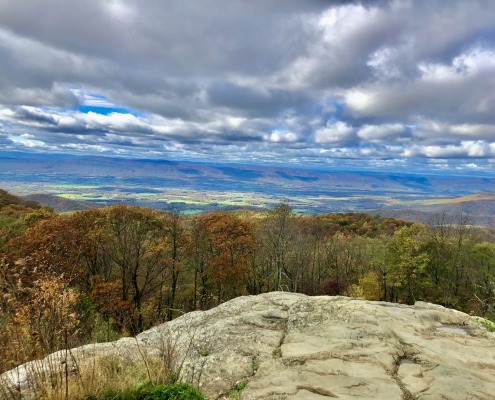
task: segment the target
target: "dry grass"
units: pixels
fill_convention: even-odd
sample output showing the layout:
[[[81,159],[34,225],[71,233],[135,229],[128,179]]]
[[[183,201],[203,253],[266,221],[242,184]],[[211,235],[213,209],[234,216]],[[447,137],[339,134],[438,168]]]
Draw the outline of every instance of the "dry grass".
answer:
[[[62,350],[52,354],[43,360],[29,362],[18,368],[18,377],[14,369],[11,381],[0,381],[0,400],[15,400],[35,398],[41,400],[76,400],[104,398],[105,393],[127,393],[145,385],[155,385],[182,382],[195,386],[199,384],[207,359],[209,344],[212,338],[203,337],[198,341],[196,329],[185,324],[174,330],[164,329],[156,340],[152,351],[140,341],[131,339],[123,343],[89,345],[71,350]],[[12,381],[23,382],[22,375],[26,375],[27,384],[13,385]]]
[[[70,394],[69,398],[77,400],[87,398],[91,396],[99,397],[103,394],[108,392],[123,393],[130,389],[137,388],[148,383],[156,384],[160,383],[167,384],[171,382],[171,376],[170,371],[166,370],[162,360],[150,357],[145,360],[131,362],[127,359],[115,356],[104,356],[102,357],[94,357],[90,360],[86,360],[81,365],[78,372],[69,378],[68,394]],[[45,394],[44,399],[51,400],[66,400],[66,393],[64,387],[55,390],[51,390]]]
[[[153,386],[174,383],[184,383],[198,387],[207,361],[207,355],[214,338],[199,331],[205,323],[193,323],[186,315],[181,322],[161,327],[160,333],[139,339],[126,338],[110,343],[100,343],[69,349],[71,343],[66,332],[64,340],[65,348],[49,355],[41,360],[32,361],[22,364],[24,359],[29,359],[31,338],[25,335],[20,337],[11,348],[16,350],[16,359],[21,365],[0,377],[0,400],[37,399],[41,400],[90,399],[105,398],[104,394],[110,392],[118,394],[125,393],[147,385]]]
[[[138,351],[138,358],[130,349],[128,354],[119,355],[97,354],[78,362],[69,355],[67,361],[56,357],[48,358],[45,362],[39,361],[29,363],[27,368],[28,382],[28,389],[25,388],[21,391],[5,381],[0,383],[0,399],[11,400],[35,398],[40,400],[56,400],[97,398],[108,392],[120,393],[149,384],[168,384],[174,381],[174,375],[168,367],[169,361],[163,358],[149,355],[142,350]]]

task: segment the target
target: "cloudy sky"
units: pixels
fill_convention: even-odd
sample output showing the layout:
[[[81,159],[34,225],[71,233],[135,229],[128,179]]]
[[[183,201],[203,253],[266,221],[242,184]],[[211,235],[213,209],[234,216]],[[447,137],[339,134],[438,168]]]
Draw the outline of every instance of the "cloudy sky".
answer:
[[[376,168],[408,169],[420,165],[433,170],[452,170],[489,172],[495,170],[495,0],[398,0],[394,1],[242,0],[0,0],[0,149],[32,152],[111,155],[186,160],[204,160],[336,167],[346,165]]]

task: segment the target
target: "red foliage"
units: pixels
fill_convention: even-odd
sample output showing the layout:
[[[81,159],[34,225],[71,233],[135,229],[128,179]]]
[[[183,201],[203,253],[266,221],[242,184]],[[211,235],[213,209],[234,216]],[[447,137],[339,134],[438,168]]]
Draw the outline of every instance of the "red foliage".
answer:
[[[321,284],[321,288],[320,290],[321,294],[326,295],[333,296],[342,294],[341,293],[341,289],[339,283],[336,279],[329,279]]]

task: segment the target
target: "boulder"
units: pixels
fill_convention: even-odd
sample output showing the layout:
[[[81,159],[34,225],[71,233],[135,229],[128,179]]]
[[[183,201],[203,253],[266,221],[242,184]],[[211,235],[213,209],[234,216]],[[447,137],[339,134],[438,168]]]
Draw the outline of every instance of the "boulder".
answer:
[[[412,399],[423,400],[446,399],[493,399],[495,391],[495,333],[489,332],[478,318],[436,305],[420,302],[412,306],[362,300],[344,297],[307,296],[282,292],[275,292],[254,296],[239,297],[208,311],[189,313],[178,319],[155,327],[133,338],[127,338],[111,343],[88,345],[70,351],[71,357],[68,361],[65,351],[54,353],[47,359],[26,364],[1,376],[3,383],[27,393],[30,367],[43,368],[55,365],[65,368],[66,363],[71,362],[71,369],[84,359],[110,354],[137,359],[146,353],[169,358],[169,363],[183,380],[199,387],[212,399],[228,398],[230,390],[242,382],[241,398],[254,400],[305,399]]]

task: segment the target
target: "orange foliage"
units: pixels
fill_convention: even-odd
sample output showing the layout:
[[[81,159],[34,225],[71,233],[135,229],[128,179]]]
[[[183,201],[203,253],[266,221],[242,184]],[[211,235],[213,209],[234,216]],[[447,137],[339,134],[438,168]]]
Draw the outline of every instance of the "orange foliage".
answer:
[[[113,319],[117,325],[117,328],[122,329],[126,322],[126,316],[130,315],[132,311],[132,304],[128,301],[122,300],[121,296],[122,288],[122,282],[118,280],[107,282],[100,276],[96,276],[89,297],[92,303],[105,319]]]
[[[199,216],[198,221],[206,233],[208,248],[210,272],[213,281],[220,286],[227,284],[231,284],[236,287],[235,283],[241,283],[249,271],[248,258],[249,252],[253,250],[254,246],[253,236],[251,226],[246,221],[227,213],[219,212]]]
[[[59,275],[64,274],[70,279],[75,278],[80,272],[79,263],[81,251],[81,232],[71,225],[66,218],[56,215],[48,219],[44,219],[39,221],[25,231],[20,237],[13,239],[11,246],[14,250],[10,255],[10,263],[24,270],[32,279],[37,279],[42,276]]]

